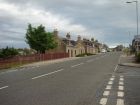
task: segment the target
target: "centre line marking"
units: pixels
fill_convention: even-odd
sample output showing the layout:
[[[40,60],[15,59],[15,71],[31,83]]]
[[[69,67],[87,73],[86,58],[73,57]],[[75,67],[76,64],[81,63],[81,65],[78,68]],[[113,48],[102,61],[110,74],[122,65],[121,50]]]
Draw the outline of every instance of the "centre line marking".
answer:
[[[120,85],[124,85],[124,82],[120,81],[119,84]]]
[[[124,81],[124,78],[120,78],[120,81]]]
[[[109,96],[110,92],[111,91],[104,91],[103,96]]]
[[[117,105],[124,105],[124,100],[122,99],[117,99]]]
[[[124,97],[124,92],[119,91],[117,94],[118,94],[118,97]]]
[[[8,86],[4,86],[0,88],[0,90],[7,88],[8,88]]]
[[[112,81],[116,78],[110,78],[111,82]]]
[[[118,89],[120,90],[124,90],[124,86],[119,86]]]
[[[81,65],[85,63],[79,63],[81,64],[77,64],[70,67],[76,67]]]
[[[113,81],[109,81],[108,84],[111,85],[113,84]]]
[[[53,74],[64,70],[65,69],[61,69],[59,70],[45,74],[38,76],[32,78],[32,79],[36,79],[39,78]]]
[[[107,98],[103,98],[100,100],[100,104],[102,105],[106,105],[107,101]]]
[[[111,85],[107,85],[106,88],[108,90],[112,88],[112,86]]]

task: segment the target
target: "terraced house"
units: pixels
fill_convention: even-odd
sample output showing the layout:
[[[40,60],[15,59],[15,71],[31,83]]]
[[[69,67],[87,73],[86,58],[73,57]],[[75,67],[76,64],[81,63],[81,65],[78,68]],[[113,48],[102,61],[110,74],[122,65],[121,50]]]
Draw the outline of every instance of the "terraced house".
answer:
[[[53,33],[55,41],[56,41],[58,45],[57,48],[47,51],[48,52],[54,52],[52,53],[59,52],[64,52],[69,53],[69,57],[75,57],[77,55],[87,53],[94,54],[99,52],[100,48],[100,43],[95,43],[94,39],[93,38],[90,40],[84,38],[83,40],[79,34],[76,41],[71,39],[71,37],[70,33],[67,33],[65,38],[61,38],[58,31],[55,29]]]

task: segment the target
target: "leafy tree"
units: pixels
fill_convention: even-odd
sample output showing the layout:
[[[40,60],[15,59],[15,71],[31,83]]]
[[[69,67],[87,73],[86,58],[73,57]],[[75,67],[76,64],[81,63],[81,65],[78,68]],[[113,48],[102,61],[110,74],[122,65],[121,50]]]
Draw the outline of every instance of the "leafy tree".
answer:
[[[46,50],[52,49],[56,47],[57,45],[55,41],[54,40],[53,33],[49,32],[47,32],[45,31],[45,27],[41,25],[37,27],[32,27],[31,23],[30,25],[29,23],[28,28],[26,34],[26,41],[32,49],[34,49],[39,53],[45,53]]]
[[[10,48],[7,46],[7,47],[0,50],[0,58],[7,58],[15,56],[19,54],[17,49],[13,48],[14,47]]]

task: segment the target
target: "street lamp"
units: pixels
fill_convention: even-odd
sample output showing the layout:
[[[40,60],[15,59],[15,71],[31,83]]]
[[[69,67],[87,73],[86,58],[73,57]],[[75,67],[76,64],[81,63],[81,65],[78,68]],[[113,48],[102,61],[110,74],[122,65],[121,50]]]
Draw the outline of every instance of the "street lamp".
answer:
[[[137,26],[137,36],[139,34],[138,27],[139,26],[138,23],[138,1],[136,0],[137,1],[125,2],[127,3],[131,3],[135,2],[136,4],[136,14]]]

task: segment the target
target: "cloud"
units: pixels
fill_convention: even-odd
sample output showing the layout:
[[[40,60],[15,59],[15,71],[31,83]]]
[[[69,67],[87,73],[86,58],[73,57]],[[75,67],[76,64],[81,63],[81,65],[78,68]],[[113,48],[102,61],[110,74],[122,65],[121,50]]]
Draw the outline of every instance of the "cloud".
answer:
[[[70,31],[74,38],[78,37],[75,35],[81,35],[84,37],[90,37],[88,38],[94,37],[100,41],[104,43],[106,43],[110,45],[118,44],[124,42],[130,42],[130,44],[133,37],[132,36],[128,36],[128,32],[131,32],[132,35],[134,35],[136,31],[135,8],[135,4],[126,4],[124,0],[90,0],[40,0],[42,1],[36,0],[27,0],[29,1],[21,0],[0,0],[0,37],[2,33],[4,39],[4,34],[6,40],[9,36],[9,40],[13,40],[15,37],[15,40],[19,40],[23,39],[24,41],[24,37],[26,32],[27,24],[30,23],[34,25],[38,25],[41,24],[45,25],[47,30],[51,31],[55,28],[57,28],[62,34],[60,35],[64,36],[64,32],[65,33]]]

